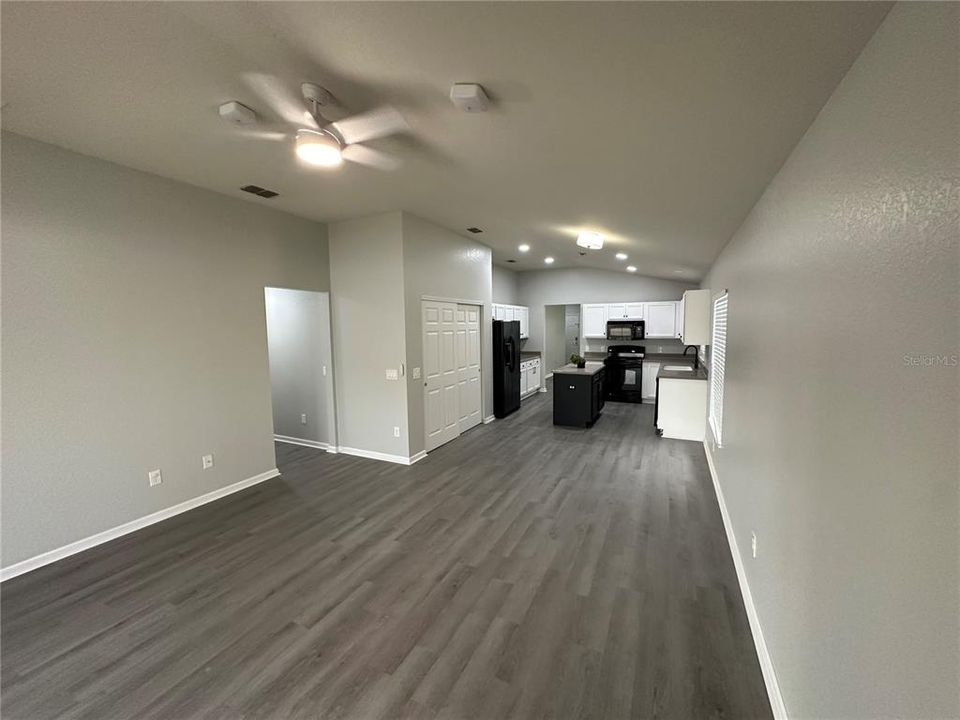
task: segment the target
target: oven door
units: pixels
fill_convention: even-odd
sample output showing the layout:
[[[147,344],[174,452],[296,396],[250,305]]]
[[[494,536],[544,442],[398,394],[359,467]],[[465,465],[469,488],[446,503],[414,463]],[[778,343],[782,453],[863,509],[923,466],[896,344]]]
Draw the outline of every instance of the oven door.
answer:
[[[642,362],[629,360],[625,362],[608,363],[606,369],[607,395],[609,399],[625,402],[642,402]]]

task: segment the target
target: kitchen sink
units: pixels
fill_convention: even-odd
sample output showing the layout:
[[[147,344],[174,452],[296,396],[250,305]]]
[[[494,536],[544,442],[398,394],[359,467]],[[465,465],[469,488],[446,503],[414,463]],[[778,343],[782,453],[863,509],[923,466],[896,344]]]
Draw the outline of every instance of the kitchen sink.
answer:
[[[666,366],[662,368],[667,371],[673,371],[688,372],[686,371],[692,372],[693,368],[690,366]]]

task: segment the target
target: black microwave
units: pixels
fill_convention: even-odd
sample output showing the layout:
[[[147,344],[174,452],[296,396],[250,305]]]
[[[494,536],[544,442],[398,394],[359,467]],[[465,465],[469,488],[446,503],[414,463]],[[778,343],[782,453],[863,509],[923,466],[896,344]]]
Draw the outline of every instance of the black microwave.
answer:
[[[640,320],[613,320],[607,322],[606,329],[606,338],[609,340],[624,341],[639,340],[644,340],[644,321]]]

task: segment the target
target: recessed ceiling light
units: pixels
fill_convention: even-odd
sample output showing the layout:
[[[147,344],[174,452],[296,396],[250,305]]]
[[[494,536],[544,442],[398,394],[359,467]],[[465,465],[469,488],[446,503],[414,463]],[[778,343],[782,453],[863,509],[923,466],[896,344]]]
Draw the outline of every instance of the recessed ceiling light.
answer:
[[[684,272],[682,269],[675,269],[673,272],[677,274],[680,274]]]
[[[544,258],[544,263],[549,265],[554,263],[554,258],[549,256]]]
[[[522,253],[526,253],[530,250],[530,246],[529,245],[524,243],[518,246],[518,250]]]
[[[578,246],[590,249],[601,249],[603,246],[603,236],[595,232],[584,232],[579,234],[576,243]]]
[[[619,252],[616,255],[616,259],[621,260],[626,260],[628,257],[627,253]]]
[[[635,266],[629,265],[631,266],[627,266],[626,270],[629,272],[636,272],[637,268]]]
[[[473,234],[479,234],[483,232],[483,230],[477,227],[468,227],[467,231]]]

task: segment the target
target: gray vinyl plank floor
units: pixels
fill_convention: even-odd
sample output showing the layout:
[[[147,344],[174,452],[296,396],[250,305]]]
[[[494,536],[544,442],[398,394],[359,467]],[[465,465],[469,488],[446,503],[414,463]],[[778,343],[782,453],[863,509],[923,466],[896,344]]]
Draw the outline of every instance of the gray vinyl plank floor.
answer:
[[[2,717],[30,719],[315,718],[767,718],[771,715],[702,445],[656,438],[650,406],[610,403],[592,430],[553,427],[549,394],[539,394],[510,418],[473,429],[410,468],[278,443],[280,477],[1,585]]]

